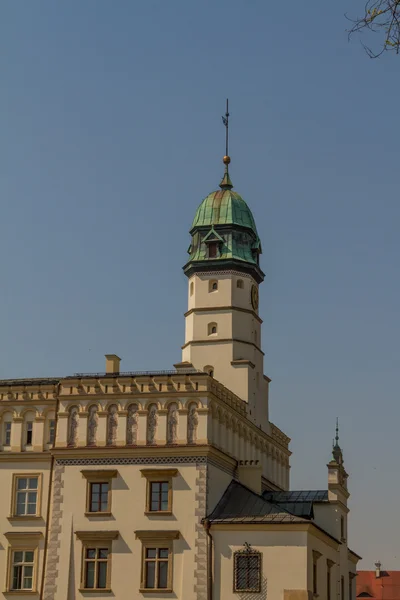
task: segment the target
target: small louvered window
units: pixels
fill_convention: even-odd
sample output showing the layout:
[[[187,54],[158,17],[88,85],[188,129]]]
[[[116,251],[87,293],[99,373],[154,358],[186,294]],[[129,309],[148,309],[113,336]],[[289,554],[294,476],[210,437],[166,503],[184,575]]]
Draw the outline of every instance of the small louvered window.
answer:
[[[261,554],[252,550],[250,546],[246,546],[246,550],[234,553],[234,592],[261,592]]]

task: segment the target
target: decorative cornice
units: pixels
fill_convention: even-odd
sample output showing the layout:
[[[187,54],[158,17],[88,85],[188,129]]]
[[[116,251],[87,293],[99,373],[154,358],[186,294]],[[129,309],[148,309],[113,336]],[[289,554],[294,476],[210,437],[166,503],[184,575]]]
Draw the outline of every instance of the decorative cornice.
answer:
[[[82,541],[103,541],[114,540],[119,537],[119,531],[115,530],[104,530],[102,531],[75,531],[76,537]]]
[[[27,463],[39,461],[47,462],[51,462],[51,456],[50,451],[47,450],[42,452],[20,452],[22,451],[14,452],[0,452],[0,462],[22,462]]]
[[[169,469],[158,468],[154,469],[141,469],[141,473],[142,477],[148,478],[164,476],[162,477],[174,477],[178,475],[178,469]]]
[[[143,541],[154,540],[172,540],[179,539],[180,535],[180,531],[176,530],[135,530],[135,535],[136,539],[139,539]]]
[[[257,350],[264,356],[265,354],[260,348],[260,347],[253,342],[248,341],[237,338],[217,338],[219,337],[213,338],[211,337],[206,339],[200,340],[193,340],[186,343],[181,347],[182,350],[191,345],[203,345],[212,343],[213,344],[231,343],[234,342],[241,343],[253,346]]]
[[[101,469],[97,470],[81,470],[82,476],[87,479],[98,479],[96,480],[103,479],[110,479],[114,478],[118,476],[118,470],[114,469],[100,470]]]
[[[4,535],[8,541],[12,542],[19,541],[41,540],[43,537],[43,533],[39,531],[27,531],[19,532],[13,531],[4,533]]]
[[[251,315],[261,324],[263,323],[262,319],[252,310],[230,305],[231,306],[223,306],[203,307],[193,308],[187,311],[184,315],[186,317],[193,313],[202,312],[208,312],[213,313],[221,311],[237,311],[246,313]]]

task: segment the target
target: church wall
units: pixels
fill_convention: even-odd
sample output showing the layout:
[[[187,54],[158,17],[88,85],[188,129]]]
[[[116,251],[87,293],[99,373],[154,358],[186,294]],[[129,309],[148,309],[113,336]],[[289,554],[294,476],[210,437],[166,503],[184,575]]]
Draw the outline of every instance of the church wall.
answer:
[[[92,461],[78,460],[76,466],[73,459],[60,460],[56,468],[56,480],[62,490],[61,497],[57,496],[57,488],[55,492],[50,534],[54,538],[53,532],[57,533],[57,541],[52,549],[50,568],[46,576],[45,600],[72,600],[81,596],[77,591],[80,587],[83,543],[80,538],[82,531],[87,538],[90,532],[100,540],[102,532],[117,531],[119,536],[112,541],[111,574],[111,591],[116,598],[140,598],[142,551],[142,543],[135,531],[154,532],[155,537],[164,535],[165,531],[179,531],[179,539],[173,540],[173,589],[175,596],[189,600],[197,598],[194,583],[194,575],[197,571],[198,549],[202,545],[200,521],[205,515],[205,495],[202,490],[205,480],[205,465],[187,464],[163,459],[148,461],[138,459],[129,461],[116,458],[110,462],[109,457]],[[172,515],[146,514],[147,479],[140,472],[144,469],[159,469],[161,480],[163,469],[177,469],[177,475],[172,477]],[[89,472],[108,471],[117,471],[117,475],[112,478],[111,505],[110,516],[86,515],[86,498]],[[90,596],[97,597],[98,593]]]
[[[40,583],[42,575],[47,511],[50,468],[50,456],[46,455],[39,456],[30,454],[30,460],[21,460],[21,455],[1,456],[0,471],[1,478],[0,511],[0,580],[2,584],[1,592],[6,589],[10,570],[10,555],[13,550],[17,550],[21,546],[27,549],[31,549],[37,552],[34,575],[36,582]],[[17,516],[16,503],[16,491],[18,486],[17,477],[25,479],[38,477],[38,493],[36,503],[36,515],[28,516]],[[26,538],[34,532],[34,539]]]
[[[241,525],[231,526],[228,530],[218,529],[219,526],[212,526],[211,531],[214,542],[215,572],[214,592],[213,596],[214,600],[233,600],[238,598],[238,594],[233,592],[234,564],[234,552],[243,550],[245,541],[254,549],[262,553],[262,587],[261,594],[255,595],[261,599],[283,600],[285,590],[307,590],[307,563],[308,559],[307,540],[307,533],[303,531],[287,531],[284,526],[271,526],[271,530],[262,530],[256,526],[252,528]]]

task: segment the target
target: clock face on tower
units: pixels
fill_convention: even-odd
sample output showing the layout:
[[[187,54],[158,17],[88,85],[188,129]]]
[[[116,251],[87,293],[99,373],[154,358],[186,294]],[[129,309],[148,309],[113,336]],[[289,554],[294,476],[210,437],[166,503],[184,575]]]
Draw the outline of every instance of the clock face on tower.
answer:
[[[254,310],[257,310],[259,305],[259,296],[258,289],[256,285],[253,285],[251,289],[251,303]]]

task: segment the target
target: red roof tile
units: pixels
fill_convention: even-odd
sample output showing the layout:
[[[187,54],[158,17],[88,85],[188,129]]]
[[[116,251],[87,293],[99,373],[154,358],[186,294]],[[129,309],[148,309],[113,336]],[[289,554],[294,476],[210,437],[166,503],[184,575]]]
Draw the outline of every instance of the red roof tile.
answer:
[[[400,600],[400,571],[387,571],[381,570],[381,576],[377,578],[374,571],[358,571],[356,581],[356,592],[357,598],[371,598],[375,600]]]

